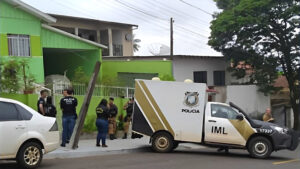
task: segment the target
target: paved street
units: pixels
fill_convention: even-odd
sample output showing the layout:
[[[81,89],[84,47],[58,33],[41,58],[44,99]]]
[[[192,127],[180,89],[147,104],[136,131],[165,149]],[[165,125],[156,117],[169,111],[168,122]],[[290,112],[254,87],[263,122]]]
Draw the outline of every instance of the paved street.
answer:
[[[248,169],[277,169],[281,168],[288,169],[295,169],[300,168],[299,153],[299,148],[296,152],[285,151],[275,152],[270,159],[262,160],[250,158],[246,151],[238,150],[231,150],[231,153],[227,154],[223,153],[217,153],[215,149],[205,148],[188,150],[180,147],[179,149],[172,153],[168,154],[160,154],[152,152],[149,147],[146,147],[137,152],[125,154],[103,155],[91,157],[83,158],[56,159],[44,160],[39,169],[94,169],[102,168],[109,169],[151,169],[153,168],[184,169],[202,168],[209,169],[241,169],[239,168]],[[10,162],[0,162],[0,169],[17,169],[16,163]]]

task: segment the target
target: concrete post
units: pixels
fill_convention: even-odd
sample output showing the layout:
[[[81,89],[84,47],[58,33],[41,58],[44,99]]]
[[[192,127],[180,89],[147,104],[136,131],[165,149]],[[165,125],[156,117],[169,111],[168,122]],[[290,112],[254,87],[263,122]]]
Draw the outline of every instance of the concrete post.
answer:
[[[100,44],[101,42],[101,37],[100,30],[98,30],[96,31],[97,35],[97,39],[96,42]]]
[[[77,37],[79,33],[77,32],[79,32],[79,28],[77,27],[73,28],[75,29],[75,34]]]
[[[108,28],[108,35],[109,47],[108,45],[109,49],[109,56],[113,56],[113,46],[112,33],[112,29],[110,28]]]

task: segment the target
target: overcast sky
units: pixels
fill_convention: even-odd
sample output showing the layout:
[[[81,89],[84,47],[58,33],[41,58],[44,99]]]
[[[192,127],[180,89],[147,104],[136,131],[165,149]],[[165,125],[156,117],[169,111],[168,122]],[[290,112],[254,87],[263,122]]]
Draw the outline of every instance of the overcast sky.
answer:
[[[169,29],[170,25],[169,21],[170,17],[174,17],[174,54],[199,55],[220,56],[221,54],[215,51],[208,46],[207,43],[210,32],[209,26],[212,19],[211,14],[218,10],[213,0],[21,0],[24,2],[44,12],[56,14],[73,16],[90,18],[107,21],[120,22],[139,25],[138,29],[133,31],[137,38],[141,39],[139,52],[136,52],[135,55],[152,55],[149,51],[158,52],[158,47],[162,44],[169,46],[170,33]]]

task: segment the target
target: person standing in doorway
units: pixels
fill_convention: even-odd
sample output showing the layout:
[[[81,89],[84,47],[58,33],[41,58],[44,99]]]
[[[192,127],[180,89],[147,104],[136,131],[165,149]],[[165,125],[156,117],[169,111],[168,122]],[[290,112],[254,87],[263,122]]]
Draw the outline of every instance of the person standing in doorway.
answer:
[[[40,95],[41,95],[37,103],[37,108],[39,113],[45,116],[45,112],[46,100],[48,94],[47,90],[42,90],[41,92],[40,90]]]
[[[98,133],[96,141],[96,146],[99,147],[101,146],[100,144],[100,140],[102,142],[102,147],[109,147],[106,144],[106,138],[108,131],[108,123],[109,111],[109,107],[108,103],[106,99],[102,99],[98,106],[97,105],[96,111],[97,117],[96,124],[98,131]]]
[[[109,124],[108,132],[109,134],[110,140],[116,139],[115,135],[117,126],[116,117],[118,113],[118,109],[116,105],[114,103],[114,98],[110,97],[109,100],[109,120],[108,118]]]
[[[66,91],[66,96],[60,100],[60,106],[63,113],[62,120],[63,129],[62,136],[62,142],[61,146],[64,147],[69,141],[72,135],[74,127],[76,122],[77,116],[76,109],[78,102],[76,98],[72,96],[73,94],[73,89],[69,89],[67,90]]]
[[[270,122],[274,122],[274,118],[272,116],[271,109],[269,108],[267,108],[264,115],[263,116],[263,121]]]
[[[131,118],[133,111],[134,98],[131,98],[124,106],[124,110],[126,110],[126,115],[124,119],[124,134],[123,139],[127,139],[128,132],[130,123],[131,122]]]

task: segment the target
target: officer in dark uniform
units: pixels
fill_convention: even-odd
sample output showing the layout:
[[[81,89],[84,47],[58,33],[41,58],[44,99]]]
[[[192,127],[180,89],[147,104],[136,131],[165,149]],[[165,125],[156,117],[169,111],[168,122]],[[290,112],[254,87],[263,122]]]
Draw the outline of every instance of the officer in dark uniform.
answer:
[[[96,146],[99,147],[100,147],[100,141],[102,141],[102,147],[109,147],[106,144],[106,138],[108,130],[108,123],[109,111],[109,107],[108,103],[106,99],[102,99],[98,106],[97,105],[96,111],[97,117],[96,124],[98,131],[97,139],[96,140]]]
[[[128,133],[129,127],[131,120],[131,118],[133,111],[134,98],[131,98],[124,106],[124,110],[126,110],[126,114],[127,113],[124,120],[125,124],[124,122],[124,134],[123,139],[127,139],[127,135]]]
[[[40,114],[45,115],[45,113],[46,99],[48,94],[47,90],[44,90],[40,91],[40,93],[41,97],[39,99],[37,103],[37,109]]]
[[[108,122],[109,120],[108,132],[110,139],[111,140],[116,139],[115,134],[117,126],[116,119],[116,117],[118,113],[118,109],[116,105],[114,103],[114,98],[110,97],[112,98],[109,98],[109,117]]]
[[[64,147],[66,143],[69,143],[69,141],[73,132],[74,127],[76,122],[77,116],[76,111],[76,107],[78,103],[78,102],[76,98],[72,96],[73,94],[73,89],[68,89],[66,93],[66,96],[60,100],[60,106],[63,113],[62,120],[63,129],[62,136],[62,142],[61,146]]]

